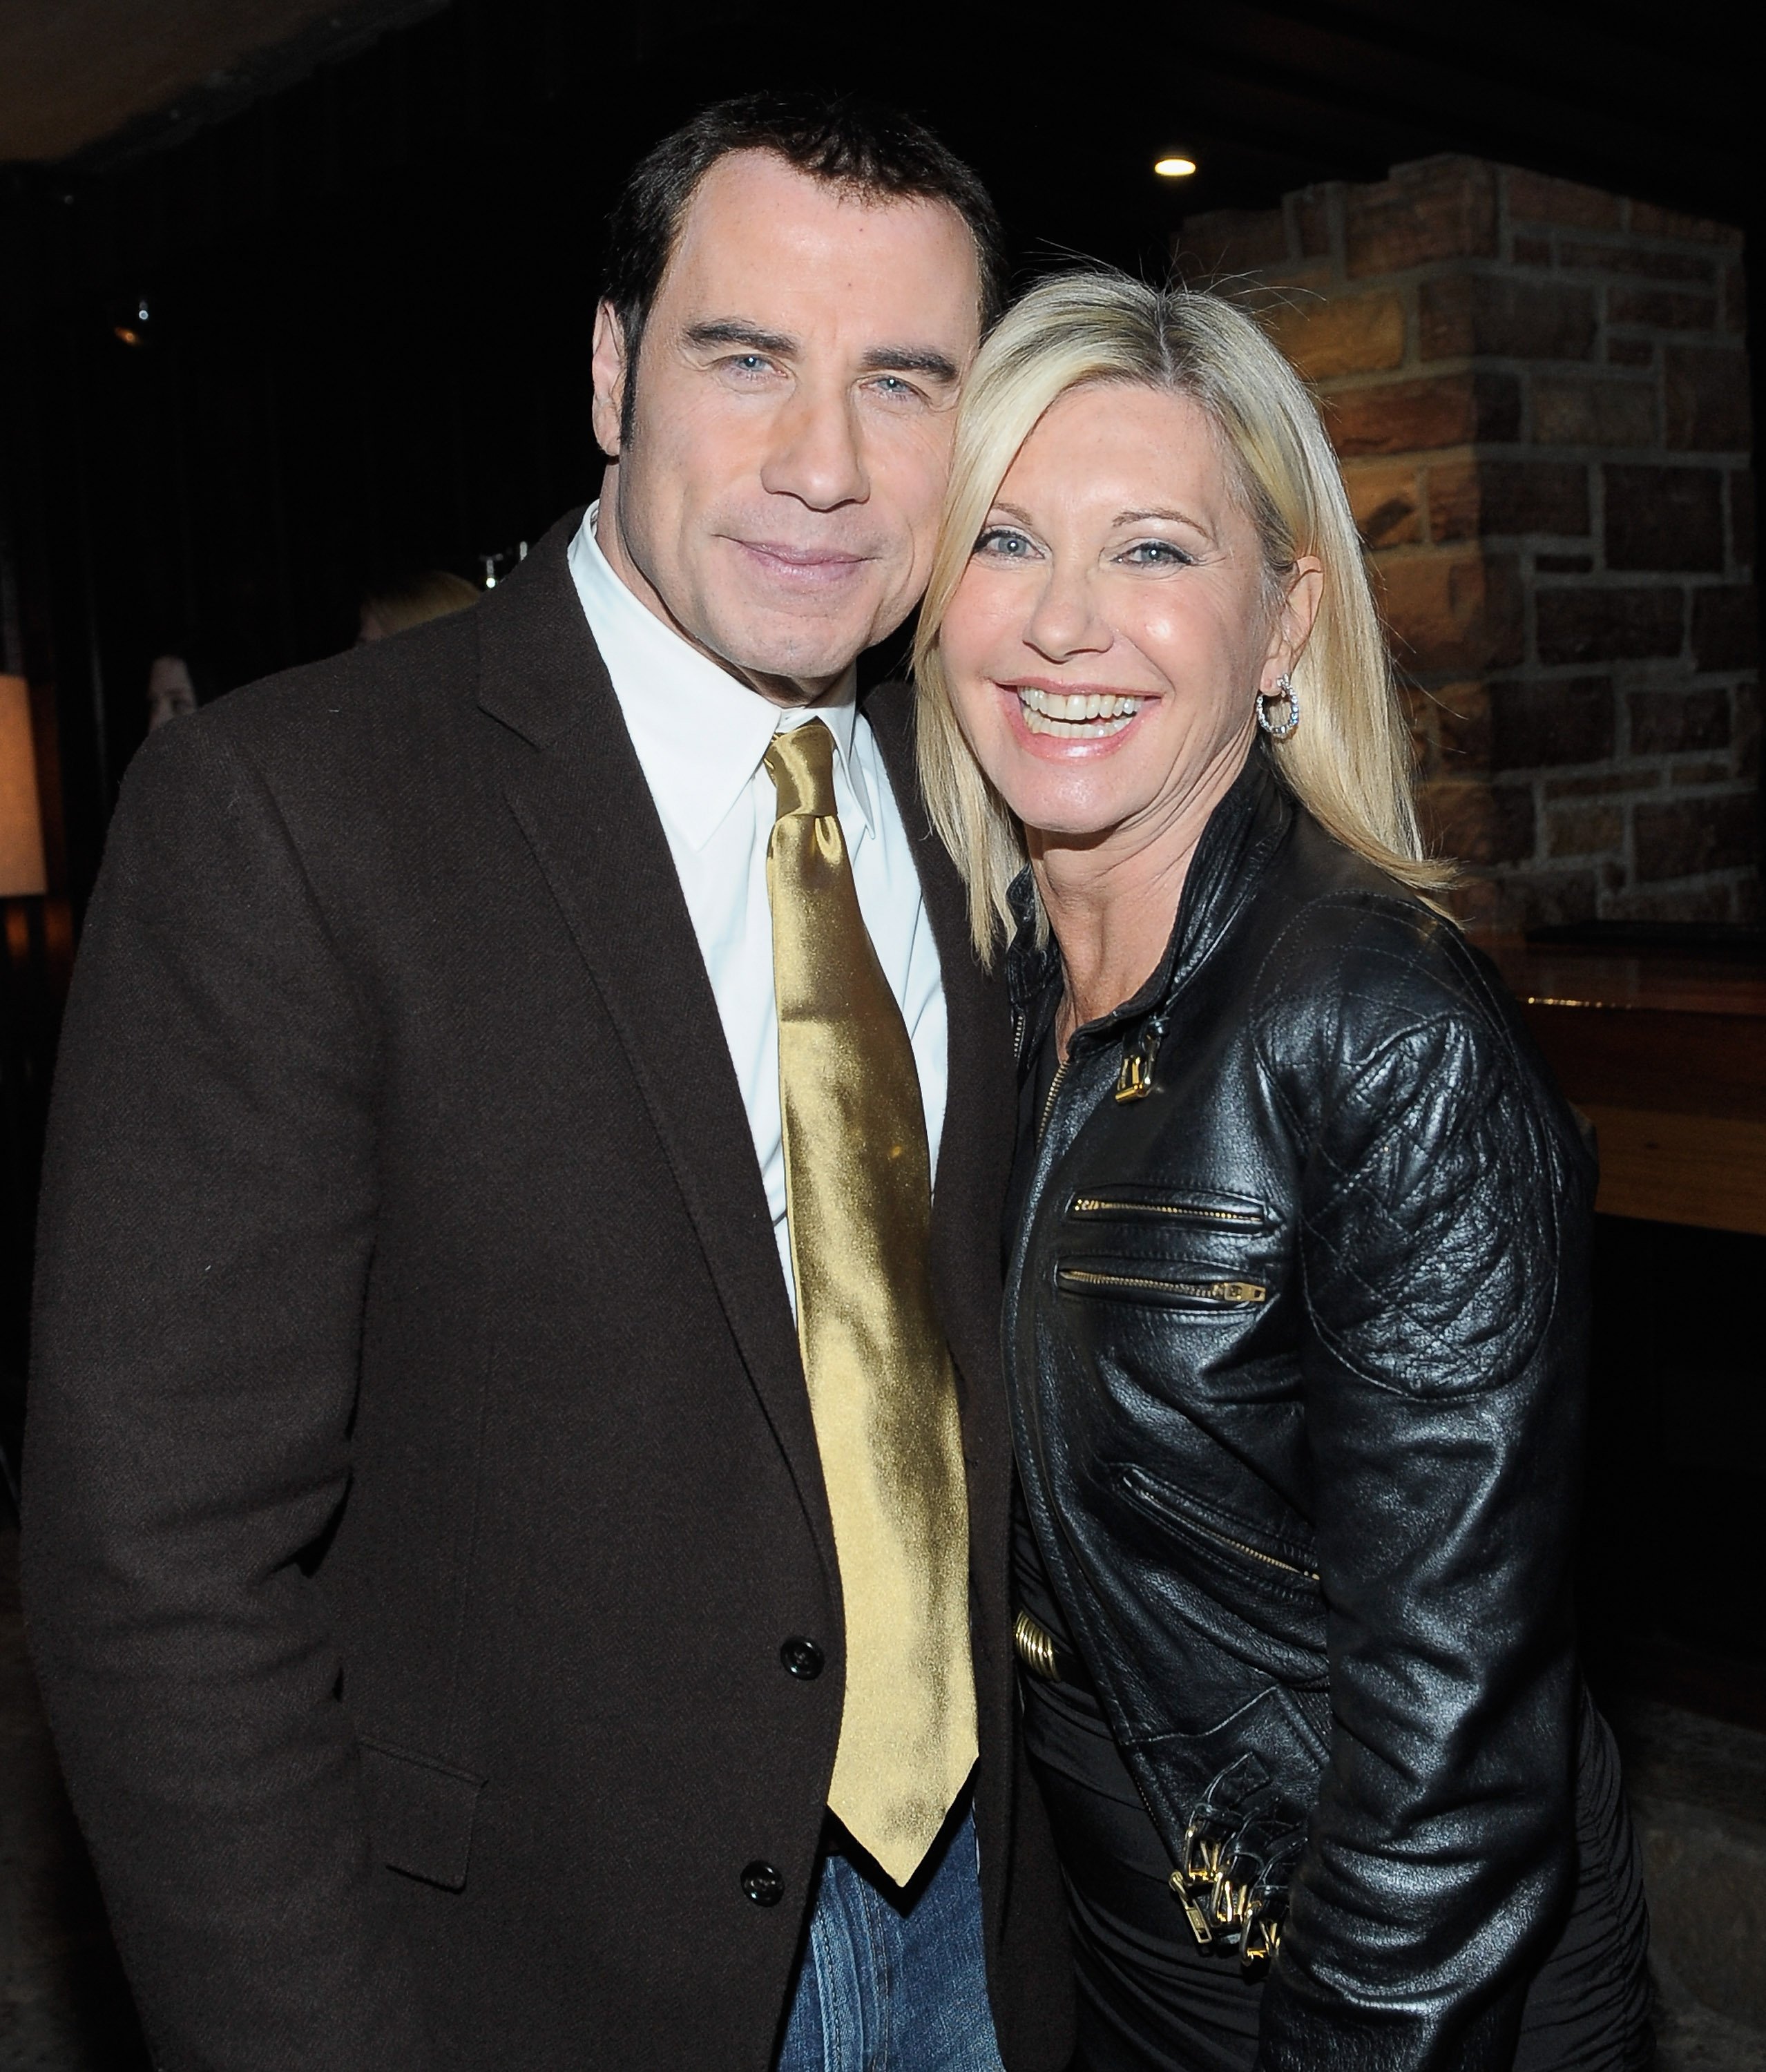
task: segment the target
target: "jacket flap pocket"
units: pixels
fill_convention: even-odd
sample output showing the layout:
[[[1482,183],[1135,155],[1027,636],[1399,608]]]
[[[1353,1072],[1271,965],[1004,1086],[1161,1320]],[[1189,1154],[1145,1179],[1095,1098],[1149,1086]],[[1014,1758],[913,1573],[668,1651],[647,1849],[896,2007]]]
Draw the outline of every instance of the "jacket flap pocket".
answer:
[[[385,1866],[454,1892],[464,1888],[477,1803],[485,1780],[433,1760],[364,1739],[361,1742],[363,1782],[375,1850]]]
[[[1197,1803],[1218,1784],[1234,1800],[1272,1785],[1281,1800],[1301,1812],[1312,1803],[1329,1750],[1328,1700],[1320,1696],[1316,1702],[1277,1686],[1269,1686],[1214,1727],[1198,1733],[1170,1733],[1140,1737],[1129,1751],[1147,1796],[1164,1817],[1168,1846],[1175,1849]]]

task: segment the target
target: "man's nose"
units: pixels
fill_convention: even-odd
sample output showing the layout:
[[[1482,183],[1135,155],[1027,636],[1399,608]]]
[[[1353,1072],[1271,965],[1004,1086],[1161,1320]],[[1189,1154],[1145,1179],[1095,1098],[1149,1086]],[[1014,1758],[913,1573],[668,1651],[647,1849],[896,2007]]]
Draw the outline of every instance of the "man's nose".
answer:
[[[869,485],[856,409],[849,396],[837,391],[817,391],[805,384],[798,388],[776,421],[776,436],[761,472],[763,486],[769,492],[793,496],[813,509],[825,511],[868,498]]]
[[[1098,610],[1090,585],[1083,572],[1063,570],[1058,561],[1049,569],[1022,633],[1025,643],[1050,661],[1062,661],[1080,654],[1102,652],[1113,643],[1114,631]]]

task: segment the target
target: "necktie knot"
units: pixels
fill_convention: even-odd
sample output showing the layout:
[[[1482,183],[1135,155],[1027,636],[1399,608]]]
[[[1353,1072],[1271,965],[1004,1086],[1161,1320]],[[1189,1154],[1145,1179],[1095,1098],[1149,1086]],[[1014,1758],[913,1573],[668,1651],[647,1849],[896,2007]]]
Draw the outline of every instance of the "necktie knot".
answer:
[[[827,726],[819,720],[812,720],[799,727],[776,734],[762,761],[778,792],[777,818],[795,816],[832,816],[836,813],[833,778],[834,738]]]

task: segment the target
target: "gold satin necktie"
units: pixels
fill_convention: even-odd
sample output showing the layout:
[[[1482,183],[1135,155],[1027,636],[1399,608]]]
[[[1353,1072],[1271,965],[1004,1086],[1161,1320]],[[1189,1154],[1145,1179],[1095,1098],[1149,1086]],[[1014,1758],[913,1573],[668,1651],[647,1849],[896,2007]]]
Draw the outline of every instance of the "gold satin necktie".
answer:
[[[930,1167],[918,1078],[906,1024],[864,924],[833,793],[833,737],[815,720],[776,737],[764,763],[778,789],[778,816],[768,850],[789,1231],[797,1295],[799,1341],[835,1535],[844,1607],[847,1677],[829,1807],[897,1884],[907,1884],[974,1766],[977,1742],[968,1612],[967,1500],[955,1372],[934,1306],[930,1276]]]

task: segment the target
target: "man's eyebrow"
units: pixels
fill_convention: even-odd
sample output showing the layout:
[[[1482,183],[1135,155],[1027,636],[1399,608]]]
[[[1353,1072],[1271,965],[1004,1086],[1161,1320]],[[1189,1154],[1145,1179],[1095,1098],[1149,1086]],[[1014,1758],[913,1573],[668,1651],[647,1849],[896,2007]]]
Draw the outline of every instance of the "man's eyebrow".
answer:
[[[930,348],[887,344],[869,348],[863,356],[860,364],[865,372],[918,372],[943,384],[955,384],[959,378],[960,368],[947,356]]]
[[[799,349],[798,339],[786,335],[774,333],[740,317],[709,320],[688,327],[684,335],[686,343],[694,346],[729,346],[782,357],[794,355]]]
[[[686,343],[696,347],[732,347],[782,357],[793,357],[800,349],[800,342],[793,336],[770,331],[745,318],[725,318],[705,321],[689,327],[684,335]],[[916,372],[941,384],[954,386],[960,378],[960,369],[949,356],[929,347],[885,343],[867,349],[859,363],[863,372]]]

